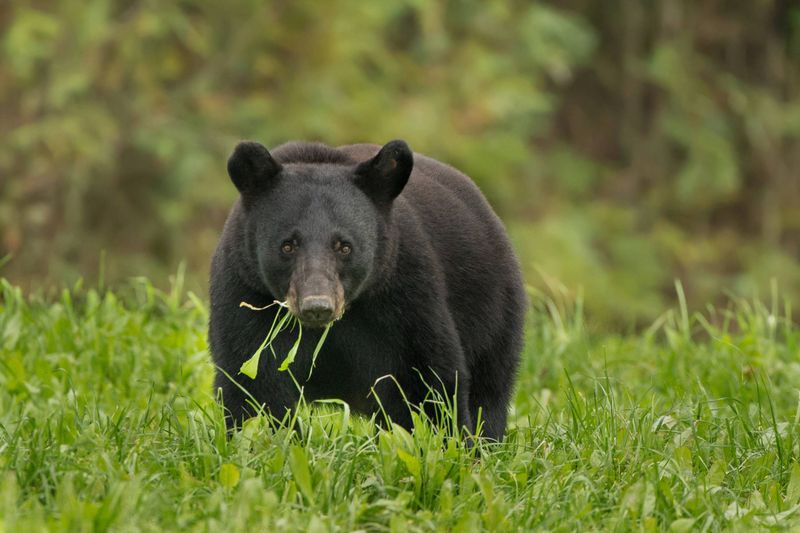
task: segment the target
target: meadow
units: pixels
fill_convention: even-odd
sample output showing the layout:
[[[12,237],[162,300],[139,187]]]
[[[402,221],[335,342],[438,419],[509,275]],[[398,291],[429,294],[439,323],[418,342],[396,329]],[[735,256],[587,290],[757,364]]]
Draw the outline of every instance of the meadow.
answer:
[[[764,302],[731,298],[728,305],[690,314],[676,286],[676,305],[646,329],[623,334],[598,333],[585,323],[581,301],[533,293],[526,344],[506,440],[501,444],[480,442],[470,450],[421,417],[411,434],[397,427],[387,431],[338,403],[304,405],[282,426],[261,417],[249,420],[244,429],[227,439],[221,410],[214,400],[206,338],[207,309],[203,297],[183,292],[179,275],[167,293],[141,278],[115,290],[75,286],[56,295],[28,296],[5,280],[0,287],[0,531],[479,531],[547,530],[552,531],[744,531],[800,528],[800,330],[792,318],[792,306],[775,290]]]
[[[0,533],[38,531],[717,531],[800,530],[800,200],[800,2],[684,0],[403,1],[125,0],[0,0]],[[257,417],[229,439],[214,393],[207,341],[209,261],[236,193],[225,164],[238,140],[253,139],[270,147],[301,139],[335,145],[396,140],[469,174],[506,225],[529,287],[531,303],[525,347],[505,442],[467,448],[424,418],[413,431],[385,430],[336,401],[303,405],[283,424]]]

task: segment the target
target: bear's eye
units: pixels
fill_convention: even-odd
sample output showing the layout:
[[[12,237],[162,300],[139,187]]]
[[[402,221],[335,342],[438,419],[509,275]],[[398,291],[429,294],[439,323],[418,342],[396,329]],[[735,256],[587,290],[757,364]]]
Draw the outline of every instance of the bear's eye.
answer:
[[[350,254],[352,250],[352,246],[348,243],[344,242],[339,242],[338,244],[337,242],[336,250],[342,255],[346,255]]]
[[[284,241],[281,246],[281,251],[285,254],[291,254],[296,250],[296,246],[294,242],[290,241]]]

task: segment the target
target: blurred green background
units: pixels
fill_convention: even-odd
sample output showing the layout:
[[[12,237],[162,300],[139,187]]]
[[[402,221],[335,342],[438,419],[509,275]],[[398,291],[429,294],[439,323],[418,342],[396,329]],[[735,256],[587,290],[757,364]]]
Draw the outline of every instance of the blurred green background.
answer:
[[[271,146],[293,139],[319,140],[333,145],[405,138],[414,149],[461,168],[477,182],[509,227],[532,287],[582,294],[590,318],[599,325],[630,327],[649,323],[675,300],[674,279],[681,279],[692,307],[719,301],[727,292],[764,295],[774,279],[782,293],[800,302],[800,6],[796,1],[618,0],[393,2],[331,1],[86,0],[42,1],[3,0],[0,4],[0,257],[11,256],[0,273],[29,290],[98,279],[103,252],[106,283],[144,274],[163,286],[184,260],[190,287],[204,294],[209,259],[235,192],[225,173],[225,162],[237,139],[252,138]]]

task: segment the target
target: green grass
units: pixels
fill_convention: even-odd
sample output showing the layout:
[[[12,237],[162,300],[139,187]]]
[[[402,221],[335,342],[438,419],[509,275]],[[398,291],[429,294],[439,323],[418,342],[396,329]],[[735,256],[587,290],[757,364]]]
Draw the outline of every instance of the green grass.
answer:
[[[234,531],[429,530],[674,531],[750,530],[800,527],[800,329],[792,322],[790,308],[774,296],[770,305],[736,300],[729,308],[691,315],[684,309],[668,312],[646,332],[622,336],[587,332],[580,307],[536,297],[507,438],[503,445],[478,444],[479,458],[422,420],[412,435],[400,429],[387,432],[335,403],[300,408],[291,427],[275,428],[259,417],[228,441],[211,389],[212,373],[205,340],[207,314],[202,300],[176,290],[164,295],[142,281],[117,293],[75,288],[54,299],[28,298],[4,281],[0,286],[0,531]]]

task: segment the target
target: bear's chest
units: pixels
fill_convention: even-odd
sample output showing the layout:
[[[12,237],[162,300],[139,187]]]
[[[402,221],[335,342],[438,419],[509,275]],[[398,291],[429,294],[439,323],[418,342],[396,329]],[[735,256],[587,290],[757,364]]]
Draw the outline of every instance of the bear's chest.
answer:
[[[370,392],[377,381],[403,372],[408,340],[398,328],[375,321],[349,319],[345,318],[333,326],[317,359],[315,367],[305,387],[306,396],[312,400],[327,398],[336,398],[346,401],[356,411],[371,412],[375,406]]]

